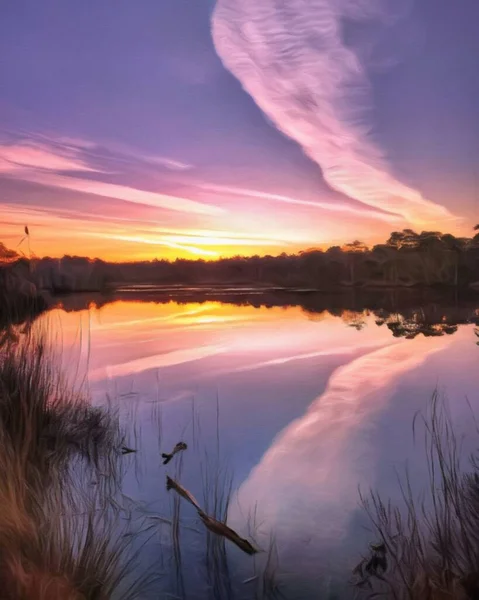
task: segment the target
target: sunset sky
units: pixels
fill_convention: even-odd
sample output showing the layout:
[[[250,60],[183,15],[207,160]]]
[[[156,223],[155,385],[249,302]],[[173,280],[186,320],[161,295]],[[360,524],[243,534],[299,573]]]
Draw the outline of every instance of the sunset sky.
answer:
[[[16,249],[28,224],[31,250],[40,255],[76,254],[113,260],[187,257],[211,259],[219,256],[289,252],[352,241],[378,242],[396,228],[435,229],[468,235],[479,218],[479,71],[478,0],[97,0],[18,0],[0,3],[0,241]]]

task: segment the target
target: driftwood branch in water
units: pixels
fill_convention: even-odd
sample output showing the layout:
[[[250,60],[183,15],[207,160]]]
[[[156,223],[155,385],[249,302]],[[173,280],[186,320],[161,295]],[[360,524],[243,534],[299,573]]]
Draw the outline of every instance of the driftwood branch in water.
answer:
[[[167,482],[166,487],[168,491],[172,489],[178,493],[182,497],[195,507],[197,511],[201,513],[202,511],[200,507],[198,502],[190,492],[189,492],[182,486],[170,477],[168,475],[166,478]]]
[[[241,550],[250,555],[258,553],[257,549],[253,547],[249,541],[241,537],[232,529],[225,524],[206,514],[200,507],[197,501],[191,493],[173,479],[167,476],[167,490],[175,490],[179,495],[185,499],[195,507],[202,521],[207,529],[213,533],[224,537],[229,540],[241,549]]]
[[[212,532],[218,535],[225,537],[239,547],[244,552],[251,555],[258,553],[257,549],[253,547],[249,541],[241,537],[233,530],[223,523],[209,516],[202,511],[198,511],[201,518],[205,526]]]

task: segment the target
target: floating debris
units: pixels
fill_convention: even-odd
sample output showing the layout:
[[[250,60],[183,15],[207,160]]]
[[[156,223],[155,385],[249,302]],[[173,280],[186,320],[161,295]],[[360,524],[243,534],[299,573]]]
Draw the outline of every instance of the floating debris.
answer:
[[[124,455],[132,453],[136,453],[136,450],[134,449],[132,449],[126,446],[122,446],[121,449],[121,454]]]
[[[385,555],[384,555],[378,553],[373,555],[365,565],[365,571],[371,576],[377,576],[383,573],[387,570],[387,561]]]
[[[366,585],[370,588],[372,588],[370,578],[372,577],[381,578],[388,569],[387,552],[387,548],[384,542],[370,545],[371,553],[368,558],[363,558],[356,567],[352,571],[353,575],[358,576],[359,580],[355,583],[356,587],[362,587]]]
[[[162,453],[162,458],[164,459],[163,464],[164,465],[168,464],[171,461],[175,454],[179,452],[187,449],[187,444],[183,442],[178,442],[175,446],[172,452],[168,454],[169,453]]]
[[[363,568],[366,561],[365,559],[362,559],[358,564],[352,571],[353,575],[357,575],[361,577],[362,580],[364,577],[364,572]]]
[[[379,543],[381,544],[371,544],[370,547],[373,552],[384,554],[386,553],[386,547],[384,543]]]

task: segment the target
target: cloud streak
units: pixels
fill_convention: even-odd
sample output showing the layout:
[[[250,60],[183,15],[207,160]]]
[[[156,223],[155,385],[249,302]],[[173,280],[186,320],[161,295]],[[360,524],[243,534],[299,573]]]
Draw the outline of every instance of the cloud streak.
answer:
[[[107,156],[101,155],[101,147],[91,142],[68,138],[53,138],[37,134],[29,137],[18,137],[8,140],[0,140],[0,174],[11,178],[56,188],[110,198],[141,205],[199,215],[216,216],[226,213],[223,208],[192,199],[153,192],[124,185],[87,178],[86,174],[95,173],[103,177],[109,174],[102,165],[95,164],[100,159],[111,161],[120,160],[127,162],[133,158],[152,167],[165,167],[171,170],[186,170],[192,167],[186,163],[158,156],[143,156],[123,147],[117,148]]]
[[[59,152],[46,145],[29,142],[19,142],[19,143],[0,145],[0,173],[17,173],[32,169],[37,169],[49,171],[81,171],[86,172],[97,171],[90,167],[80,158],[75,153],[69,152]]]
[[[217,257],[218,253],[215,251],[184,244],[173,241],[170,241],[166,239],[154,239],[130,235],[106,234],[101,234],[101,238],[105,240],[105,238],[139,244],[144,244],[156,246],[164,246],[175,249],[186,251],[195,255],[202,256]]]
[[[141,205],[181,212],[192,213],[202,215],[220,215],[225,212],[224,208],[188,199],[139,189],[123,185],[108,183],[100,181],[61,175],[54,173],[29,171],[22,174],[23,180],[51,187],[57,187],[62,189],[110,198]]]
[[[356,3],[346,0],[289,0],[286,4],[273,0],[218,0],[212,19],[212,34],[216,49],[222,61],[281,132],[298,142],[306,154],[321,167],[326,182],[334,189],[369,206],[400,215],[408,222],[420,226],[446,224],[455,218],[447,209],[424,198],[420,192],[402,183],[394,176],[381,150],[372,140],[368,116],[372,107],[367,74],[353,48],[345,45],[342,33],[342,18],[358,20],[386,17],[385,10],[381,11],[379,2],[367,1]]]
[[[136,163],[164,168],[174,171],[184,171],[194,168],[191,164],[164,156],[148,154],[139,149],[124,144],[108,142],[99,142],[66,136],[55,136],[25,131],[11,134],[0,143],[0,166],[2,158],[7,158],[11,165],[15,165],[22,167],[35,167],[60,171],[74,170],[101,171],[105,169],[90,168],[89,163],[97,163],[103,161],[127,164]],[[32,162],[27,153],[36,153],[37,157]],[[11,156],[2,157],[4,153]]]
[[[197,184],[199,188],[216,193],[227,194],[249,198],[253,198],[286,204],[302,206],[336,212],[348,213],[366,218],[370,217],[388,222],[393,224],[403,220],[397,215],[377,210],[372,210],[359,206],[359,208],[342,203],[327,202],[321,201],[315,202],[283,195],[236,187],[211,184]]]

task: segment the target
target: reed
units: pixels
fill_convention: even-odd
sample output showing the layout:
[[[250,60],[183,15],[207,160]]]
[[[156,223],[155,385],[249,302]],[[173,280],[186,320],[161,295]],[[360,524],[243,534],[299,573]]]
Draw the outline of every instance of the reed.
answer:
[[[424,427],[424,447],[427,461],[428,485],[425,494],[418,498],[414,492],[407,472],[400,482],[402,502],[398,506],[384,499],[374,490],[367,496],[361,495],[361,501],[371,521],[378,543],[355,569],[357,591],[360,596],[390,598],[396,600],[471,600],[479,598],[479,464],[477,455],[470,456],[469,467],[465,469],[460,440],[455,431],[445,401],[435,391],[428,413],[416,415],[413,424],[414,437],[420,421]]]
[[[125,532],[129,525],[114,497],[121,488],[122,464],[121,446],[124,436],[113,412],[89,405],[87,398],[64,379],[45,340],[28,332],[18,340],[7,340],[0,349],[0,539],[0,589],[5,600],[100,600],[114,598],[135,598],[146,579],[134,568],[135,556]]]

